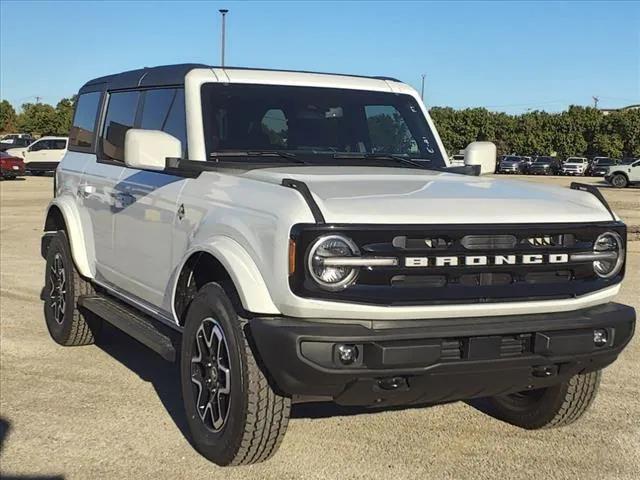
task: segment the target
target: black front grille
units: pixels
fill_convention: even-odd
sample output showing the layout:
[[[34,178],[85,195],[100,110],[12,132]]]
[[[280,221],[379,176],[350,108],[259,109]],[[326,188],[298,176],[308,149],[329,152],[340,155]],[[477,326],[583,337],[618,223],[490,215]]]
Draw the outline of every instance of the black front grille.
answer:
[[[577,252],[590,252],[598,235],[606,231],[617,231],[626,242],[626,227],[620,222],[601,222],[589,224],[509,225],[412,225],[394,226],[372,225],[327,225],[305,224],[294,227],[291,234],[297,245],[296,270],[289,280],[292,291],[299,296],[380,305],[413,305],[483,303],[576,297],[604,288],[620,281],[624,272],[614,278],[605,280],[594,274],[592,262],[522,264],[524,255],[542,255],[546,260],[551,255],[570,255]],[[399,266],[361,269],[355,284],[342,291],[330,292],[322,289],[306,274],[305,263],[309,247],[320,236],[329,232],[344,234],[354,241],[364,256],[395,257],[399,259]],[[407,267],[406,258],[429,258],[429,266]],[[458,265],[435,265],[435,257],[454,257],[460,259]],[[464,260],[472,256],[488,257],[487,264],[465,265]],[[516,265],[505,262],[496,265],[495,256],[517,257]]]

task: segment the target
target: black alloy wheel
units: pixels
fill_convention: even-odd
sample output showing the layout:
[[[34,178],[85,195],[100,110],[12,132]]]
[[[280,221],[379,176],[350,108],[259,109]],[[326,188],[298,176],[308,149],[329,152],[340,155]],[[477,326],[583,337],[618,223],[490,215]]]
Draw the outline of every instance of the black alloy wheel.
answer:
[[[231,372],[229,358],[229,350],[223,330],[217,321],[209,317],[204,319],[199,327],[193,340],[193,350],[194,354],[191,358],[191,380],[194,389],[195,407],[204,425],[213,432],[218,432],[223,428],[229,413],[231,398]]]

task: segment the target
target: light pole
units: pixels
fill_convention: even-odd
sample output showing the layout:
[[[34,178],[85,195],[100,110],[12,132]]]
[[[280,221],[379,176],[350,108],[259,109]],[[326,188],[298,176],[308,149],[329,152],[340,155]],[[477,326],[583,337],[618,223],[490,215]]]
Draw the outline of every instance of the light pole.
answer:
[[[424,102],[424,92],[425,80],[426,74],[422,74],[421,77],[422,77],[421,92],[421,98]]]
[[[225,65],[225,37],[226,31],[225,33],[226,21],[226,14],[227,14],[229,10],[227,9],[220,9],[219,12],[221,13],[222,17],[221,41],[221,66],[224,67]]]

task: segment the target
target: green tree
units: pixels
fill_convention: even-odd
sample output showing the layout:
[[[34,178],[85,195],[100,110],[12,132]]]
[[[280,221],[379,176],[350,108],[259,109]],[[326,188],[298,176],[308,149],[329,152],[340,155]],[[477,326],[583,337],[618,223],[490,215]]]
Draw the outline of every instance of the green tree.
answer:
[[[394,113],[393,115],[387,114],[380,114],[372,116],[367,119],[370,136],[377,152],[386,153],[406,153],[411,151],[412,138],[406,125],[399,113]]]
[[[17,119],[17,126],[20,131],[37,135],[48,135],[56,133],[57,118],[56,111],[51,105],[38,103],[38,104],[27,103],[22,105],[22,110]]]
[[[15,130],[16,121],[17,117],[15,110],[11,104],[6,100],[2,100],[0,103],[0,133],[6,133],[11,132]]]
[[[57,103],[55,110],[55,122],[53,126],[53,130],[56,135],[67,136],[71,127],[76,99],[75,94],[72,98],[64,98]]]
[[[621,137],[623,144],[623,155],[636,158],[640,157],[640,109],[629,109],[624,111],[614,112],[611,116],[611,120],[617,133]]]

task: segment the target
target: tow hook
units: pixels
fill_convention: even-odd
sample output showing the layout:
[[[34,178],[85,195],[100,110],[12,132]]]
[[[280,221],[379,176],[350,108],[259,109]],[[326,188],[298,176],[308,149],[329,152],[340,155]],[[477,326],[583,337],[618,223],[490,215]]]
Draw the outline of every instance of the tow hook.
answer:
[[[532,374],[534,377],[543,378],[554,376],[558,374],[558,365],[546,365],[544,366],[539,366],[533,367]]]
[[[379,379],[377,383],[378,387],[383,390],[389,391],[390,390],[396,390],[400,389],[404,390],[408,389],[408,383],[405,377],[386,377],[388,378]]]

